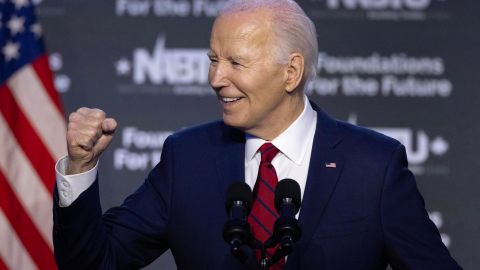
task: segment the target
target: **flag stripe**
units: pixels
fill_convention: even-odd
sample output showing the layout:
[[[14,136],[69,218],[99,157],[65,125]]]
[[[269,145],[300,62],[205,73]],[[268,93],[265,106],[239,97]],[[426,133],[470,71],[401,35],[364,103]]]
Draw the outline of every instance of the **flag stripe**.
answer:
[[[38,76],[39,79],[44,87],[59,113],[63,116],[63,107],[59,96],[54,86],[53,81],[53,77],[52,73],[49,68],[48,56],[42,55],[31,63],[32,66]]]
[[[6,269],[7,269],[7,267],[3,261],[1,254],[1,251],[0,253],[0,269],[3,269],[1,270]]]
[[[65,133],[66,128],[63,115],[58,112],[53,103],[31,65],[26,65],[14,74],[8,81],[8,85],[17,102],[42,140],[54,159],[58,159],[66,154]]]
[[[3,186],[0,190],[0,208],[2,208],[5,215],[28,252],[40,269],[55,269],[55,263],[51,249],[39,233],[29,216],[22,207],[19,201],[8,183],[1,170],[0,171],[0,186]]]
[[[0,156],[0,169],[5,173],[5,177],[19,200],[50,247],[52,247],[51,233],[53,220],[52,207],[52,197],[50,193],[41,182],[37,174],[32,168],[30,163],[17,143],[13,135],[8,128],[2,114],[0,114],[0,140],[3,144]]]
[[[30,124],[14,99],[9,88],[3,85],[0,89],[0,113],[2,113],[4,118],[17,141],[32,164],[33,167],[41,178],[43,183],[48,191],[52,191],[53,189],[55,176],[54,169],[55,162],[37,134]]]
[[[66,154],[65,132],[66,128],[61,100],[55,89],[48,61],[48,56],[45,52],[41,35],[38,30],[35,14],[35,5],[29,0],[19,6],[11,1],[1,1],[3,4],[1,29],[0,44],[9,45],[10,50],[3,48],[4,57],[0,57],[1,76],[0,95],[0,270],[52,270],[57,268],[54,261],[52,234],[53,220],[52,205],[53,201],[52,194],[55,178],[55,161]],[[6,25],[14,18],[21,22],[22,31],[14,31],[12,25]]]
[[[0,242],[0,256],[3,260],[8,269],[17,270],[17,269],[28,270],[33,270],[38,269],[27,252],[6,218],[1,208],[0,210],[0,235],[2,235],[2,238]]]

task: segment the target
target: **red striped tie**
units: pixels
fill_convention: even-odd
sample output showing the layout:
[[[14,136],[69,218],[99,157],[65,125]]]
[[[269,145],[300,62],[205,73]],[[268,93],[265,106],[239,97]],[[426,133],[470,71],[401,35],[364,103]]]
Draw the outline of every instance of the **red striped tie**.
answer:
[[[274,196],[276,187],[278,183],[278,178],[275,169],[271,163],[273,159],[279,151],[272,143],[266,143],[261,146],[259,150],[261,153],[261,160],[259,168],[258,175],[253,192],[254,198],[251,212],[249,216],[248,221],[251,226],[253,236],[263,243],[272,235],[274,223],[279,216],[274,205]],[[269,268],[272,270],[283,269],[285,262],[283,258],[277,263]],[[268,257],[271,257],[275,251],[275,247],[267,250]],[[257,251],[256,255],[259,260],[261,256],[261,253]]]

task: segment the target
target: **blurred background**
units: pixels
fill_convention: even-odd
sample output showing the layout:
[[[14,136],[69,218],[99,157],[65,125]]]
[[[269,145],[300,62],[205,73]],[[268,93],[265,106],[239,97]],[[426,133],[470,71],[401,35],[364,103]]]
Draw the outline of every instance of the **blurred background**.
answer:
[[[309,97],[336,118],[374,129],[400,140],[406,146],[411,170],[415,173],[428,210],[450,252],[465,269],[478,269],[480,243],[480,184],[478,180],[480,144],[478,138],[480,134],[480,1],[456,0],[303,0],[298,2],[316,24],[320,51],[317,77],[306,90]],[[113,0],[107,1],[85,0],[36,0],[38,18],[41,24],[56,88],[63,104],[65,115],[83,106],[100,108],[119,121],[116,137],[100,162],[100,184],[102,205],[105,209],[118,204],[142,183],[147,173],[159,159],[164,140],[170,134],[182,128],[220,118],[220,108],[207,81],[209,60],[206,55],[209,44],[210,30],[215,16],[225,1],[215,0]],[[167,253],[145,269],[176,269],[171,254]]]

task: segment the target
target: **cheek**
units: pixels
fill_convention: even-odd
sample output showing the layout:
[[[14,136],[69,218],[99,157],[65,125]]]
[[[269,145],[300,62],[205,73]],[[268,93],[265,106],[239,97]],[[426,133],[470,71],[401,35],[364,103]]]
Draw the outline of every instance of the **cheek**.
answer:
[[[253,96],[253,100],[257,106],[270,106],[274,103],[280,98],[282,94],[281,87],[275,80],[275,78],[269,77],[269,80],[257,80],[258,84],[254,87],[255,91],[252,95]]]
[[[214,72],[214,68],[211,66],[210,65],[208,72],[208,78],[207,76],[208,80],[208,83],[211,84]]]

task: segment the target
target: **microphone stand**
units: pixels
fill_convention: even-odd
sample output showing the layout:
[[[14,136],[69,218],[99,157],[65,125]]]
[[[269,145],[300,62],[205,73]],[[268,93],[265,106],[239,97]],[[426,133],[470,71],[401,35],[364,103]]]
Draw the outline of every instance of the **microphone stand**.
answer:
[[[270,237],[261,247],[261,256],[260,265],[262,270],[268,270],[272,264],[270,259],[267,258],[267,248],[271,248],[275,246],[276,245],[275,241],[273,237]]]
[[[279,246],[278,247],[275,251],[275,252],[270,259],[266,261],[268,267],[264,269],[268,269],[268,268],[278,262],[281,259],[285,257],[290,254],[293,250],[293,242],[291,238],[286,240],[286,238],[281,241]]]
[[[249,270],[260,270],[259,265],[254,254],[252,255],[251,250],[247,250],[246,246],[243,244],[247,244],[247,246],[253,250],[261,249],[262,253],[262,257],[266,258],[266,252],[264,247],[262,243],[258,240],[252,237],[247,240],[246,243],[238,241],[233,240],[229,243],[231,247],[230,250],[233,255]],[[261,268],[264,269],[269,269],[267,268]]]
[[[301,234],[301,230],[298,224],[298,221],[295,217],[295,206],[292,202],[292,198],[284,198],[283,200],[285,204],[283,208],[283,213],[276,221],[274,225],[274,230],[273,234],[265,243],[262,248],[262,258],[260,263],[263,269],[268,270],[268,268],[278,262],[282,258],[290,254],[293,250],[293,246],[296,241],[300,238]],[[266,249],[276,247],[274,246],[279,245],[270,259],[266,258]]]
[[[294,240],[291,235],[287,234],[280,237],[276,237],[280,239],[275,239],[275,235],[269,238],[265,243],[261,243],[258,239],[252,237],[246,242],[247,246],[253,250],[260,250],[261,254],[260,261],[257,262],[255,256],[251,256],[251,252],[245,251],[245,246],[242,242],[234,240],[230,242],[231,248],[231,252],[247,269],[252,270],[267,270],[281,259],[289,255],[293,250]],[[270,259],[267,256],[267,249],[275,247],[278,243],[279,245],[275,252]]]
[[[251,254],[251,252],[247,252],[250,250],[245,250],[244,246],[236,248],[235,249],[232,245],[231,252],[247,269],[252,270],[259,270],[258,262],[256,260],[255,256],[248,255],[246,254]]]
[[[293,242],[291,238],[285,237],[278,243],[272,235],[265,243],[262,247],[262,254],[260,262],[261,268],[263,270],[267,270],[281,259],[290,254],[293,250]],[[267,254],[266,252],[267,248],[274,248],[277,244],[280,244],[271,258],[267,258]]]

